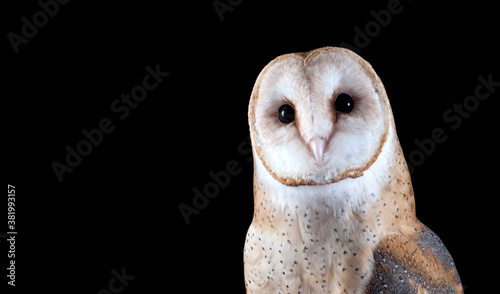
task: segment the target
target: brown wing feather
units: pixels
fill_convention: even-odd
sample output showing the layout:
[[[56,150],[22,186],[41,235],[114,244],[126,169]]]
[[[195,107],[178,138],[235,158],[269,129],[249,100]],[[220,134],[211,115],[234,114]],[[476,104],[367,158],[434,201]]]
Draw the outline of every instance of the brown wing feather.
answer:
[[[452,258],[448,251],[437,235],[423,225],[411,236],[406,236],[394,234],[390,235],[380,243],[374,254],[375,263],[371,280],[368,286],[367,293],[463,293],[461,283]]]

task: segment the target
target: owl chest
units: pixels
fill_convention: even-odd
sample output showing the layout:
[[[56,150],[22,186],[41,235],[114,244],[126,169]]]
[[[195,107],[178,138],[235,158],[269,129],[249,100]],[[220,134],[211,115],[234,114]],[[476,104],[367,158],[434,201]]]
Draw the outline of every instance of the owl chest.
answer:
[[[365,285],[368,281],[372,266],[371,242],[366,242],[360,239],[361,235],[340,227],[336,228],[306,225],[299,223],[288,226],[289,230],[281,230],[269,231],[258,224],[252,224],[248,232],[244,253],[245,257],[245,282],[249,293],[279,293],[363,293]]]

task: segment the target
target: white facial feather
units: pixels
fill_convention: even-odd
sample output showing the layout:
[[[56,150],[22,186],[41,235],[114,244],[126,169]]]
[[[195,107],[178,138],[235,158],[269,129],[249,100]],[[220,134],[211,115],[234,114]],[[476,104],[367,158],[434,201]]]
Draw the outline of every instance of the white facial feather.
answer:
[[[379,85],[374,82],[373,70],[369,64],[346,49],[338,48],[326,48],[314,52],[306,57],[293,54],[281,56],[270,63],[260,74],[255,85],[249,110],[250,124],[256,154],[273,177],[282,183],[288,185],[322,185],[332,183],[348,177],[357,177],[372,164],[386,139],[389,116],[387,99],[384,91],[379,91]],[[337,113],[334,107],[335,97],[341,93],[346,93],[353,98],[355,107],[351,113]],[[278,108],[284,104],[290,104],[295,110],[295,121],[287,125],[278,122]],[[311,141],[315,137],[323,138],[327,143],[323,154],[324,162],[318,162],[309,146]]]
[[[393,143],[395,132],[392,126],[389,130],[388,137],[377,160],[364,173],[362,177],[352,178],[348,178],[335,183],[324,185],[302,186],[288,186],[281,183],[271,176],[254,152],[256,174],[258,178],[258,182],[262,183],[268,188],[269,194],[269,199],[274,207],[278,207],[283,211],[298,206],[302,207],[304,206],[313,208],[313,210],[324,211],[326,207],[328,213],[331,213],[337,216],[341,215],[341,211],[350,212],[364,210],[365,206],[379,199],[381,192],[379,187],[383,187],[387,184],[378,181],[385,181],[389,172],[390,164],[390,159],[394,151],[394,147]],[[349,213],[344,216],[349,217]]]

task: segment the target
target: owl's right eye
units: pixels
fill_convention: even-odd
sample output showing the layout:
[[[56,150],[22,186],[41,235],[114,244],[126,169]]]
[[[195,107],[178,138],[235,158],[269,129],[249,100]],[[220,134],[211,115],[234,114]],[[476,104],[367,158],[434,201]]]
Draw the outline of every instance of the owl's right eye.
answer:
[[[286,124],[292,123],[295,117],[294,110],[292,106],[288,104],[285,104],[281,106],[280,107],[278,111],[278,118],[281,123]]]

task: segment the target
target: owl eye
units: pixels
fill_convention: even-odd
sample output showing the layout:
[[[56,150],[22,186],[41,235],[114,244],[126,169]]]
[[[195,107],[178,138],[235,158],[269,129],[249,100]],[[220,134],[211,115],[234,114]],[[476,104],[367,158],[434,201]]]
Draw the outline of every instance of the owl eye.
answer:
[[[354,102],[351,96],[347,94],[343,93],[340,93],[336,98],[334,103],[336,111],[344,113],[348,113],[352,111],[354,107]]]
[[[292,106],[288,104],[281,105],[278,111],[278,118],[280,122],[284,124],[288,124],[292,122],[293,121],[295,117],[294,110]]]

